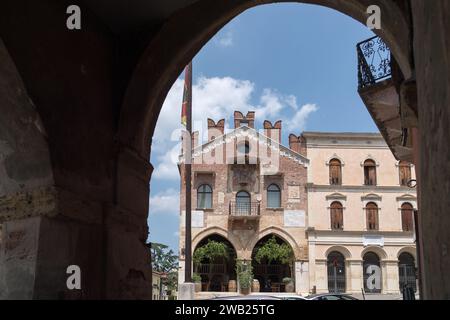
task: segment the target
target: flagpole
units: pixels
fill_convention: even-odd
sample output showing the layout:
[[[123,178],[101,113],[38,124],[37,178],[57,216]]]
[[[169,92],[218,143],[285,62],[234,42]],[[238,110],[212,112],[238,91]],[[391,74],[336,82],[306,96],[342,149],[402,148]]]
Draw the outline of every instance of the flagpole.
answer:
[[[185,179],[186,193],[185,191],[186,200],[185,243],[185,283],[192,283],[192,260],[191,215],[191,187],[192,167],[191,163],[192,155],[192,62],[190,62],[186,68],[185,75],[185,90],[188,98],[186,102],[186,125],[187,135],[185,165]]]

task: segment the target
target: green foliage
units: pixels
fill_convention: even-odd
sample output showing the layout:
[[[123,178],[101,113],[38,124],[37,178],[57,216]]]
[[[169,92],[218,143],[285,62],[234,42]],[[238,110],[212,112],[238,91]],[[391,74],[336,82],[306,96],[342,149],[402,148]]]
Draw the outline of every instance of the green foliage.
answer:
[[[293,282],[293,279],[289,277],[286,277],[282,279],[283,283],[287,284],[288,283]]]
[[[202,280],[200,275],[196,273],[195,272],[192,276],[192,281],[196,283],[201,283]]]
[[[273,261],[277,261],[283,264],[290,264],[293,262],[294,256],[293,252],[290,246],[286,243],[278,244],[276,240],[275,236],[271,237],[265,244],[258,248],[255,256],[255,260],[259,263],[261,263],[261,260],[265,258],[269,264]]]
[[[253,270],[252,266],[250,262],[244,263],[244,262],[240,260],[236,262],[236,272],[238,279],[239,285],[241,289],[247,289],[251,287],[254,275],[253,274]]]
[[[197,248],[193,255],[193,260],[194,264],[199,264],[205,260],[209,263],[213,263],[215,259],[222,258],[229,259],[229,248],[225,243],[221,242],[214,241],[208,240],[207,244]]]
[[[168,290],[172,290],[176,291],[178,282],[178,256],[174,254],[173,250],[169,249],[167,245],[162,244],[158,243],[151,243],[151,248],[152,266],[153,270],[164,273],[168,276],[162,279],[162,283],[167,286]]]
[[[168,246],[163,244],[157,243],[151,243],[151,248],[152,266],[153,270],[164,273],[168,273],[178,269],[178,256],[170,249],[168,249]]]

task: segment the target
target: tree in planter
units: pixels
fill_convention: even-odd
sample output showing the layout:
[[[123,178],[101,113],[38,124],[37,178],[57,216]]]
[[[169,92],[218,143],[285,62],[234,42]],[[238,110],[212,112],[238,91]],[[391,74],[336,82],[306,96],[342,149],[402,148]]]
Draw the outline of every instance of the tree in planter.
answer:
[[[279,244],[274,236],[268,240],[262,246],[258,248],[255,256],[255,260],[259,263],[265,258],[269,264],[274,261],[277,261],[282,264],[288,264],[290,271],[291,276],[293,275],[293,271],[294,255],[293,251],[289,245],[285,243]]]
[[[236,262],[236,273],[238,278],[239,286],[241,290],[247,293],[249,293],[252,284],[253,278],[253,269],[251,263],[245,263],[244,261],[240,260]]]
[[[221,258],[227,260],[229,259],[229,247],[225,243],[212,240],[208,240],[206,244],[196,249],[193,255],[193,261],[196,268],[197,273],[199,272],[198,268],[203,261],[207,261],[207,263],[211,264]],[[212,269],[210,266],[209,271],[207,289],[209,291],[212,275]]]

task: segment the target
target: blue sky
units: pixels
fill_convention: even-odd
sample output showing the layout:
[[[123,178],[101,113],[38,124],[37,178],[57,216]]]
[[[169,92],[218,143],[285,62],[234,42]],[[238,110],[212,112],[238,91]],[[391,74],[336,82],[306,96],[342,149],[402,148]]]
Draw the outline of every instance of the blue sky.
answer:
[[[283,120],[282,138],[285,145],[290,132],[299,135],[302,131],[377,132],[376,127],[357,93],[357,70],[356,43],[373,36],[373,32],[358,22],[336,11],[319,6],[299,4],[276,4],[261,6],[248,10],[233,20],[208,42],[193,60],[193,114],[194,128],[205,132],[206,120],[208,116],[217,121],[225,117],[227,126],[232,126],[232,111],[237,110],[244,112],[256,110],[256,127],[260,128],[264,120],[276,121]],[[180,183],[176,163],[179,147],[180,114],[182,98],[183,78],[181,74],[166,98],[153,138],[151,162],[155,168],[151,182],[149,222],[150,241],[164,243],[178,251],[179,193]]]

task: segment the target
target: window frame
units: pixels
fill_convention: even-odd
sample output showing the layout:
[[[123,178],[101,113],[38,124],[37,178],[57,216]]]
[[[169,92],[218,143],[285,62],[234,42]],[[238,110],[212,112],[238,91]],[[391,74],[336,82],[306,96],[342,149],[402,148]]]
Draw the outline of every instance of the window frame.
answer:
[[[408,162],[401,160],[403,161],[399,161],[398,167],[399,173],[399,182],[400,186],[408,186],[409,181],[411,181],[412,177],[412,173],[411,166]],[[405,169],[406,171],[406,172],[404,171]],[[403,180],[407,179],[406,180],[406,181]]]
[[[344,208],[341,202],[339,201],[333,201],[330,205],[330,224],[331,230],[336,231],[340,231],[344,230],[344,219],[343,212]],[[335,227],[335,225],[339,225],[340,223],[340,227]],[[334,205],[338,205],[338,207],[333,207]],[[337,224],[335,220],[337,215]],[[340,210],[337,212],[335,211]]]
[[[404,232],[410,232],[414,231],[414,207],[411,203],[407,202],[406,202],[402,204],[400,210],[401,214],[402,230]],[[409,230],[404,230],[409,228],[405,228],[406,224],[409,218],[409,227],[410,226]],[[408,212],[409,210],[409,217],[408,219],[406,219],[405,220],[405,215],[408,214],[407,210]],[[405,208],[405,206],[409,206],[409,208]]]
[[[271,209],[275,209],[282,208],[282,206],[281,189],[278,184],[274,183],[272,183],[267,187],[266,191],[267,201],[267,208]],[[269,198],[269,193],[278,193],[278,206],[271,206],[269,201],[270,197]],[[268,189],[272,187],[276,187],[278,189],[276,190],[270,190]]]
[[[213,188],[208,184],[201,184],[197,189],[197,209],[202,210],[214,209],[213,208]],[[208,208],[206,205],[203,207],[200,206],[200,201],[201,199],[200,195],[205,195],[205,198],[208,194],[210,198],[210,205]],[[203,187],[208,187],[210,191],[202,191],[199,189]],[[206,197],[204,203],[206,204]]]
[[[365,160],[363,165],[364,181],[364,185],[367,186],[377,186],[377,166],[376,161],[375,161],[371,159],[366,159],[368,160]],[[373,182],[371,179],[371,171],[373,171]]]
[[[368,202],[365,207],[366,221],[366,229],[369,231],[379,231],[379,209],[380,211],[378,204],[374,202]],[[371,228],[370,221],[371,220],[375,220],[375,228]],[[369,214],[375,214],[374,219],[369,219]],[[375,211],[370,211],[373,210]]]
[[[339,159],[335,158],[334,158],[329,161],[329,181],[330,185],[342,185],[342,163]],[[337,168],[339,169],[336,169],[337,174],[337,177],[333,177],[333,168]],[[334,179],[338,181],[333,181]]]

